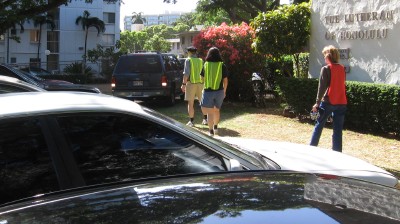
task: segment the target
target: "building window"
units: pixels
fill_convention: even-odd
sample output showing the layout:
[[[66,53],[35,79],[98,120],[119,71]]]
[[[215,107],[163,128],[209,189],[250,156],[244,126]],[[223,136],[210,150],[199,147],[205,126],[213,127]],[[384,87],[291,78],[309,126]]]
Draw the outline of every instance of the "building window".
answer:
[[[104,34],[103,33],[102,38],[103,45],[108,46],[112,46],[114,45],[114,41],[115,37],[113,34]]]
[[[103,19],[105,23],[111,24],[115,24],[115,13],[103,13]]]
[[[11,29],[11,35],[16,35],[16,29]]]
[[[185,37],[181,37],[181,44],[184,45],[185,43]]]
[[[17,63],[17,59],[15,57],[11,57],[10,59],[11,63]]]
[[[49,52],[55,53],[59,53],[59,32],[53,31],[48,31],[47,34],[47,49],[51,51]]]
[[[39,42],[39,30],[31,30],[30,33],[30,42],[37,43]]]

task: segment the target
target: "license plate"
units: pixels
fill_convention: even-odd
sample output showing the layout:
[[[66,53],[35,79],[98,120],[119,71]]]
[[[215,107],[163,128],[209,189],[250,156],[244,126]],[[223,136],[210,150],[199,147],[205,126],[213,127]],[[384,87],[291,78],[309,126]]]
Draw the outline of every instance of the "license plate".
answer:
[[[141,96],[144,94],[141,92],[133,92],[132,91],[131,96]]]
[[[133,81],[133,86],[143,86],[143,81]]]

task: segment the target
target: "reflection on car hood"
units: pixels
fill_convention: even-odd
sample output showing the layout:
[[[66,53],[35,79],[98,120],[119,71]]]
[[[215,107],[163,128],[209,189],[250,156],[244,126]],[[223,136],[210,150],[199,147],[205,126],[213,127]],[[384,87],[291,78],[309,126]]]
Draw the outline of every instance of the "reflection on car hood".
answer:
[[[62,80],[56,80],[48,79],[44,79],[43,82],[44,84],[49,85],[53,85],[68,84],[72,84],[74,83]]]
[[[67,81],[61,80],[47,80],[47,79],[43,81],[44,85],[44,88],[49,91],[79,91],[97,93],[101,93],[101,92],[98,88],[86,85],[76,84]]]
[[[37,197],[35,200],[0,208],[0,223],[52,223],[56,220],[61,223],[215,223],[329,223],[397,223],[400,218],[400,203],[400,192],[396,189],[350,179],[331,176],[330,177],[308,174],[261,171],[263,172],[247,172],[198,175],[176,178],[164,178],[157,180],[151,180],[130,184],[77,192],[70,191],[63,195],[57,195]]]
[[[228,137],[220,137],[220,139],[231,144],[233,144],[250,151],[255,151],[272,160],[278,164],[282,170],[290,170],[303,172],[320,173],[330,174],[354,178],[359,178],[365,180],[374,182],[393,187],[398,183],[398,180],[390,173],[363,160],[341,153],[330,150],[307,145],[284,142],[269,141],[265,140]]]

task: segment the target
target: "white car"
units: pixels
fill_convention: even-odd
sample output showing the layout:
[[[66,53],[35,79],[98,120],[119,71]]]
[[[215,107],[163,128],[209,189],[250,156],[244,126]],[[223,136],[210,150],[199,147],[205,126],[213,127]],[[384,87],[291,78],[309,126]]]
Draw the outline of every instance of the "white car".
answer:
[[[378,167],[358,158],[331,150],[307,145],[285,142],[272,141],[253,139],[248,139],[232,137],[218,137],[222,140],[242,148],[255,151],[270,159],[279,165],[281,170],[286,170],[313,173],[318,173],[342,176],[365,180],[389,186],[396,186],[398,182],[394,175]]]
[[[101,94],[56,91],[54,92],[37,92],[0,94],[0,204],[39,194],[88,186],[130,181],[139,179],[213,172],[252,170],[287,170],[336,175],[361,179],[393,187],[398,186],[398,180],[388,172],[358,159],[342,154],[302,145],[255,140],[224,138],[224,140],[244,147],[236,147],[218,139],[210,137],[201,132],[134,102],[120,98]]]

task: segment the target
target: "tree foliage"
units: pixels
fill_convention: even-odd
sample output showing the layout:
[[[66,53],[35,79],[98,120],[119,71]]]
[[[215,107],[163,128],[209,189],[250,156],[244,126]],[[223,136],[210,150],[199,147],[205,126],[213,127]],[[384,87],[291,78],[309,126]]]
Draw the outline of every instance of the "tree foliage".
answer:
[[[265,54],[270,54],[279,58],[281,55],[299,53],[307,45],[310,35],[310,20],[311,12],[309,3],[302,3],[298,5],[287,5],[281,6],[276,10],[265,13],[260,13],[250,25],[256,32],[253,46],[256,51]]]
[[[178,23],[177,25],[173,27],[163,24],[146,27],[140,31],[125,31],[121,33],[120,38],[119,44],[119,48],[121,52],[134,52],[140,50],[160,51],[163,52],[169,51],[171,47],[169,42],[166,40],[169,39],[176,38],[176,34],[189,30],[190,28],[187,24]]]
[[[226,14],[233,23],[239,23],[244,22],[248,23],[261,12],[264,12],[272,10],[279,6],[281,0],[234,0],[236,1],[228,0],[199,0],[197,10],[198,12],[202,12],[208,14],[215,14],[222,10],[226,12]]]
[[[12,28],[15,24],[20,23],[33,18],[33,17],[43,13],[47,12],[60,6],[60,5],[67,4],[75,0],[50,0],[52,1],[44,0],[34,0],[36,1],[28,0],[8,0],[6,1],[1,1],[0,6],[0,33],[5,33],[7,29]],[[122,0],[104,0],[104,2],[111,3],[116,3]],[[93,0],[84,0],[88,3],[93,3]]]
[[[93,27],[94,28],[97,30],[98,34],[105,31],[105,23],[97,17],[91,17],[89,12],[86,10],[85,9],[82,16],[78,16],[75,21],[76,25],[82,24],[82,29],[85,31],[84,48],[83,62],[83,66],[87,66],[84,64],[86,63],[87,55],[87,41],[89,28]]]
[[[248,24],[244,23],[237,25],[228,26],[228,25],[224,23],[219,26],[210,27],[207,29],[203,30],[193,39],[193,43],[198,49],[199,56],[204,58],[211,47],[218,47],[225,64],[229,67],[229,86],[227,95],[230,99],[235,100],[239,99],[240,94],[246,94],[250,89],[247,80],[249,80],[252,72],[261,70],[264,64],[265,58],[261,55],[253,52],[251,48],[252,41],[254,37],[255,32]]]
[[[302,3],[297,5],[294,4],[281,6],[276,10],[265,13],[260,13],[253,21],[250,25],[256,32],[254,41],[252,45],[255,51],[265,55],[269,55],[278,60],[284,55],[293,55],[296,64],[298,65],[298,55],[303,51],[309,40],[311,27],[310,22],[311,13],[310,8],[310,3]]]
[[[131,19],[132,17],[132,23],[135,24],[144,24],[146,21],[146,19],[142,16],[143,12],[138,12],[140,13],[133,12]]]
[[[155,34],[147,41],[146,42],[144,48],[146,50],[152,51],[167,52],[171,50],[171,44],[164,39],[163,37],[156,34]]]
[[[129,53],[134,52],[138,50],[143,50],[144,48],[145,43],[148,38],[148,36],[146,32],[142,31],[125,31],[120,34],[119,47],[118,47],[122,53],[123,52]]]

